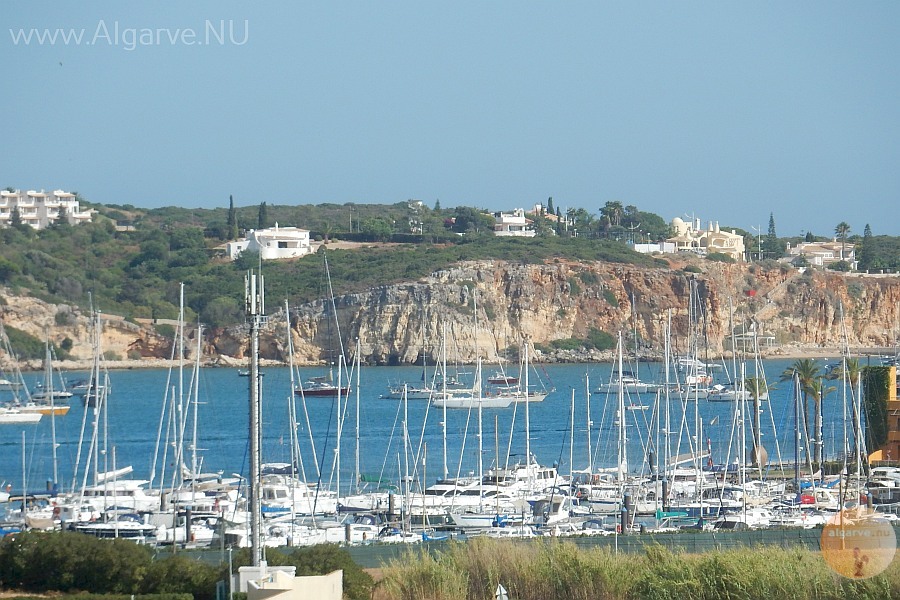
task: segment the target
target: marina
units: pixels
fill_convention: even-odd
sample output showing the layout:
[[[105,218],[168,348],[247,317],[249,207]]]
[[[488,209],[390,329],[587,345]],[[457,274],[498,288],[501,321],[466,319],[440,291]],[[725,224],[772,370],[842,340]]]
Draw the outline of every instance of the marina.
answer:
[[[788,498],[784,482],[794,480],[796,405],[791,381],[778,381],[793,360],[761,360],[770,398],[761,405],[759,427],[769,466],[751,468],[753,449],[741,413],[749,403],[688,399],[655,384],[648,393],[597,392],[598,382],[618,381],[614,364],[539,365],[528,387],[551,390],[541,402],[514,401],[450,410],[436,399],[384,397],[394,381],[415,380],[417,367],[362,367],[341,377],[348,391],[339,397],[298,397],[294,382],[311,380],[320,369],[268,367],[258,390],[262,405],[261,461],[265,465],[261,489],[267,544],[300,543],[296,519],[338,519],[342,511],[354,510],[395,519],[402,542],[410,529],[434,536],[436,529],[472,534],[490,532],[502,525],[551,531],[615,531],[626,488],[635,526],[672,527],[679,519],[703,516],[712,521],[725,511],[741,511],[750,489],[725,486],[724,474],[735,480],[743,457],[748,479],[761,475]],[[0,480],[11,499],[2,505],[7,520],[14,519],[21,506],[21,489],[48,506],[43,517],[53,523],[53,494],[68,492],[82,501],[99,496],[85,514],[104,521],[109,506],[124,506],[137,515],[165,501],[193,512],[194,540],[210,538],[227,506],[237,516],[248,477],[248,378],[234,368],[192,368],[190,373],[163,369],[109,371],[103,438],[93,459],[96,472],[123,474],[99,480],[85,474],[85,424],[101,421],[93,403],[72,402],[67,415],[45,415],[35,424],[8,424],[0,427]],[[833,390],[822,403],[824,461],[842,461],[846,435],[842,395]],[[123,532],[164,542],[192,540],[163,522],[133,516],[123,519]],[[163,406],[178,415],[188,415],[178,441],[184,452],[163,451],[177,443],[164,437]],[[140,507],[119,496],[106,498],[109,486],[138,485],[130,493],[147,497]],[[822,507],[838,507],[832,478],[811,496]],[[306,540],[347,541],[342,534],[306,524]],[[658,363],[642,364],[642,380],[665,382],[665,365]],[[371,541],[384,528],[350,520],[357,539]],[[238,545],[248,543],[241,517],[235,517],[225,538]],[[880,479],[886,487],[895,487],[893,471]],[[29,388],[41,378],[28,372],[23,378]],[[819,517],[808,516],[796,526],[814,525]],[[663,421],[670,429],[663,447],[660,442]],[[672,482],[657,475],[667,463]],[[805,447],[801,451],[801,469],[808,474]],[[106,528],[78,526],[107,536]],[[88,378],[87,373],[68,373],[72,380]],[[889,489],[879,500],[896,502]],[[287,518],[294,538],[284,539]],[[503,536],[517,536],[511,527]]]

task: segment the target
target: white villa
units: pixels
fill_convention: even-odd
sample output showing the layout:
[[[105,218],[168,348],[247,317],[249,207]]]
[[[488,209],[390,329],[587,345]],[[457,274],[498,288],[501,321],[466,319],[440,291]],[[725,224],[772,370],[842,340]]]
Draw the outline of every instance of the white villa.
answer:
[[[700,219],[695,219],[692,223],[688,223],[677,217],[670,222],[676,235],[666,241],[675,245],[676,251],[691,252],[705,256],[710,253],[720,253],[728,255],[736,261],[743,261],[745,252],[744,240],[742,236],[733,231],[731,232],[721,231],[718,222],[709,222],[708,229],[702,229]]]
[[[857,269],[857,263],[855,255],[855,248],[853,243],[843,243],[834,239],[827,242],[802,242],[791,248],[789,244],[787,250],[789,255],[788,260],[792,260],[797,257],[804,256],[810,265],[825,266],[843,260],[850,264],[853,269]]]
[[[536,231],[531,227],[532,223],[525,215],[524,209],[519,208],[514,210],[512,214],[499,212],[494,213],[495,224],[494,225],[494,232],[496,236],[504,236],[535,237]]]
[[[294,227],[280,227],[276,223],[274,228],[248,231],[246,239],[229,242],[226,246],[226,251],[229,258],[234,260],[245,250],[255,251],[259,253],[261,260],[266,260],[301,257],[312,252],[310,241],[310,231]]]
[[[9,226],[12,220],[13,211],[17,209],[22,223],[39,230],[47,227],[57,221],[63,212],[69,224],[73,225],[91,221],[93,211],[80,209],[79,201],[74,194],[60,190],[49,192],[29,190],[24,192],[20,190],[11,191],[3,189],[0,193],[0,226]]]

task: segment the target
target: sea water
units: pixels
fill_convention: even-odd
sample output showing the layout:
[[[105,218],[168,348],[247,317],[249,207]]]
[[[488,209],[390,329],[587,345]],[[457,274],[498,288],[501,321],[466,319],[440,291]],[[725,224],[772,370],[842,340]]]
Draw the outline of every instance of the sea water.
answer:
[[[195,453],[199,471],[247,477],[248,469],[248,433],[249,379],[231,368],[202,368],[197,378],[189,366],[183,370],[145,369],[111,371],[107,410],[99,412],[73,396],[69,413],[52,421],[46,414],[37,425],[0,425],[0,482],[14,490],[40,491],[55,485],[66,491],[92,481],[94,470],[103,471],[132,466],[134,478],[153,480],[153,486],[170,486],[179,463],[191,469]],[[296,438],[300,453],[297,463],[308,481],[334,488],[340,479],[341,491],[356,490],[357,471],[370,488],[397,483],[405,476],[430,482],[439,477],[476,474],[480,468],[524,462],[526,449],[526,405],[481,411],[480,462],[478,410],[448,410],[446,415],[427,400],[395,400],[382,398],[390,385],[406,381],[421,385],[421,367],[363,367],[347,401],[339,405],[336,398],[305,398],[293,396],[289,368],[262,367],[262,461],[292,463],[290,401],[294,400]],[[647,410],[626,410],[624,428],[619,426],[616,395],[595,393],[598,384],[609,381],[614,366],[609,364],[534,365],[528,379],[532,389],[555,388],[543,402],[528,404],[530,451],[542,465],[557,464],[564,475],[573,469],[615,467],[619,462],[618,435],[624,433],[628,471],[647,473],[656,398],[655,394],[627,395],[624,403],[646,405]],[[680,401],[669,399],[670,454],[709,449],[714,464],[734,463],[741,455],[740,402]],[[766,380],[770,383],[770,401],[762,403],[763,443],[771,461],[794,461],[795,409],[791,382],[776,383],[792,360],[768,360],[761,363]],[[844,426],[842,384],[834,380],[835,389],[824,400],[824,445],[826,458],[834,458],[843,451]],[[643,381],[664,381],[664,366],[658,363],[640,363],[639,375]],[[300,368],[293,382],[327,374],[321,368]],[[52,425],[56,427],[58,481],[53,481]],[[41,374],[25,374],[29,387],[41,379]],[[660,443],[652,460],[659,462],[665,453]],[[68,381],[87,377],[87,373],[67,373]],[[754,376],[753,362],[746,365],[746,377]],[[748,458],[751,438],[749,426],[745,435]],[[699,440],[695,409],[703,425]],[[97,435],[96,453],[90,449],[90,439]],[[592,392],[588,409],[587,379]],[[819,360],[822,372],[829,361]],[[722,369],[712,372],[724,380]],[[12,393],[2,392],[4,402]]]

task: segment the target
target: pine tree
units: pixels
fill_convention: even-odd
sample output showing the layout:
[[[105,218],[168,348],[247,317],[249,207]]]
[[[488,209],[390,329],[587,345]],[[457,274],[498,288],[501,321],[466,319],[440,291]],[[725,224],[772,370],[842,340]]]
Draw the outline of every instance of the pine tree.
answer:
[[[52,225],[60,227],[69,226],[68,213],[66,207],[61,207],[57,216],[55,220]]]
[[[258,229],[265,229],[268,225],[267,210],[267,206],[266,202],[262,202],[259,207],[258,220]]]
[[[14,206],[11,211],[10,216],[10,227],[17,229],[21,229],[22,225],[21,213],[18,206]]]
[[[775,222],[773,213],[770,213],[768,232],[762,244],[761,250],[764,257],[771,259],[778,259],[784,254],[784,248],[777,236],[775,228]]]
[[[236,212],[233,200],[233,196],[229,195],[229,209],[227,219],[228,240],[236,240],[238,236],[238,228]]]
[[[433,210],[436,212],[440,211],[441,209],[440,200],[438,199],[436,199]]]
[[[867,270],[875,268],[875,263],[873,241],[873,236],[870,225],[866,223],[864,230],[863,238],[859,248],[858,265],[859,270]]]

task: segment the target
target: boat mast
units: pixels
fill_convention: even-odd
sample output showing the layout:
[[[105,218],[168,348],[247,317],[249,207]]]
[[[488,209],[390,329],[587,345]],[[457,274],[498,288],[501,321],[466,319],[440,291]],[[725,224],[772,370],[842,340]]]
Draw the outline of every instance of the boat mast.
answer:
[[[617,363],[618,373],[617,396],[617,406],[619,423],[618,432],[618,476],[620,484],[620,489],[624,487],[625,474],[627,470],[627,457],[625,427],[624,384],[622,377],[623,365],[623,338],[621,329],[618,334],[618,342]]]
[[[49,395],[50,407],[51,432],[52,454],[53,485],[56,486],[58,482],[58,471],[57,448],[56,435],[54,391],[52,381],[52,361],[49,336],[45,343],[46,348],[46,388]]]
[[[664,450],[663,477],[664,481],[669,481],[669,470],[671,459],[671,437],[671,415],[669,398],[671,387],[671,382],[670,378],[671,372],[671,319],[672,311],[671,308],[667,310],[667,318],[665,330],[664,359],[665,365],[665,388],[664,395],[665,415],[664,438]],[[668,504],[668,497],[667,499],[669,485],[667,485],[663,498],[663,505],[665,510]]]
[[[586,373],[585,380],[586,406],[586,417],[587,439],[587,465],[588,475],[591,476],[593,468],[592,463],[592,443],[591,436],[592,438],[591,401],[591,395],[589,379],[589,374]]]
[[[801,492],[800,483],[800,450],[801,414],[801,391],[799,373],[794,370],[793,377],[793,391],[795,410],[795,475],[794,479],[797,497],[799,502]]]
[[[356,404],[355,411],[356,415],[355,432],[355,477],[354,477],[356,492],[359,488],[360,476],[360,388],[361,384],[360,380],[361,360],[361,345],[360,340],[357,336],[356,343],[356,359],[355,363],[356,375]]]
[[[202,350],[202,327],[198,320],[196,335],[197,337],[197,345],[196,349],[197,353],[194,372],[193,393],[193,413],[191,457],[192,465],[192,491],[195,491],[196,482],[196,478],[199,473],[199,466],[197,454],[198,434],[198,416],[199,394],[200,365]]]
[[[449,476],[447,449],[447,379],[446,348],[447,344],[446,321],[442,321],[442,344],[441,351],[442,373],[442,396],[443,400],[442,407],[442,421],[443,467],[443,478],[445,479]]]
[[[530,441],[530,409],[529,386],[529,355],[528,348],[529,344],[527,336],[524,341],[524,396],[525,408],[526,460],[527,476],[530,482],[537,475],[532,470],[532,459]]]

